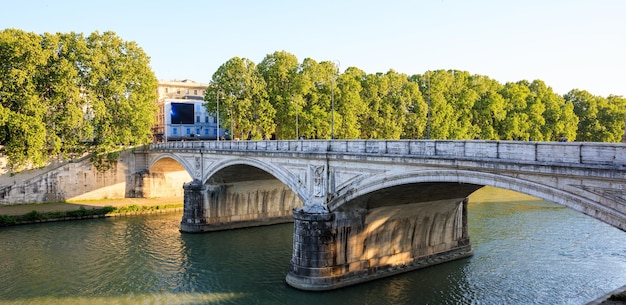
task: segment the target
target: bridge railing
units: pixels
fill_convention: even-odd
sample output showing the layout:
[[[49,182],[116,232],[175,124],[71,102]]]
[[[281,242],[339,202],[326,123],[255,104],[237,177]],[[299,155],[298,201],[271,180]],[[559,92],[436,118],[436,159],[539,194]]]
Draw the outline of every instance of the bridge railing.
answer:
[[[523,162],[537,162],[626,166],[626,145],[619,143],[576,142],[541,142],[507,141],[453,140],[308,140],[282,140],[280,141],[192,141],[159,143],[150,145],[149,150],[189,150],[234,151],[316,152],[354,154],[406,155],[439,158],[488,159],[493,159]]]

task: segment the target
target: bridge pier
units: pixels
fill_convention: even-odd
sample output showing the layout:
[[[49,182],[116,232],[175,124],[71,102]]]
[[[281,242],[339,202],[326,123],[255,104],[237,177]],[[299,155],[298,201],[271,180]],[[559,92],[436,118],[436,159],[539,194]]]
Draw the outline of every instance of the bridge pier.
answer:
[[[289,285],[302,290],[329,290],[359,283],[470,256],[473,252],[467,230],[467,198],[451,199],[370,209],[360,206],[345,211],[325,212],[318,210],[311,211],[305,207],[293,210],[294,230],[293,253],[288,274],[286,280]]]
[[[194,180],[191,182],[183,184],[184,194],[184,206],[183,217],[181,222],[180,231],[184,232],[195,233],[208,231],[207,224],[207,214],[209,202],[208,187],[198,180]]]

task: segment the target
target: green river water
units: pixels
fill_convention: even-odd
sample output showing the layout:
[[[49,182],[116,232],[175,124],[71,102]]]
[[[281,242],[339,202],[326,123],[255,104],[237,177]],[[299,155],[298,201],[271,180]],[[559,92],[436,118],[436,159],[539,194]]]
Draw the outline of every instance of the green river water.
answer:
[[[39,224],[0,228],[0,304],[324,304],[584,304],[626,283],[626,233],[561,206],[496,189],[488,189],[470,198],[469,213],[469,231],[475,253],[472,257],[363,284],[327,292],[304,292],[289,287],[284,280],[291,256],[293,225],[287,224],[202,234],[181,234],[178,229],[182,215],[177,213],[154,216],[141,216]]]

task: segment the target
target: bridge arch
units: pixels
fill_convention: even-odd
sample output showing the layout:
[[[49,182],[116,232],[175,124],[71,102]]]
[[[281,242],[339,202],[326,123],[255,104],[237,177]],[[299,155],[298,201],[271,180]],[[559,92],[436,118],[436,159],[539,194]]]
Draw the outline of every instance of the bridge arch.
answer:
[[[161,197],[182,197],[184,193],[183,184],[194,180],[188,162],[176,155],[167,153],[169,154],[160,154],[150,162],[147,168],[147,173],[144,174],[143,185],[143,189],[144,197],[160,198]]]
[[[258,159],[238,157],[217,162],[208,167],[202,181],[202,184],[210,184],[213,182],[220,182],[219,179],[224,177],[219,175],[229,169],[234,169],[239,168],[256,170],[256,175],[262,174],[258,171],[261,171],[269,175],[276,179],[286,186],[297,195],[302,202],[305,202],[306,196],[305,190],[299,186],[300,184],[298,177],[287,171],[277,166],[267,162],[264,162]],[[247,172],[243,177],[249,177],[251,173]],[[243,176],[238,176],[241,177],[236,181],[244,181],[241,178]]]
[[[437,170],[412,171],[390,176],[386,173],[366,177],[359,181],[360,186],[357,190],[351,189],[342,189],[338,191],[336,196],[328,205],[330,211],[341,210],[343,206],[360,202],[359,198],[373,194],[389,188],[397,188],[419,184],[449,184],[451,188],[444,188],[451,196],[466,197],[481,187],[486,186],[491,186],[514,191],[543,199],[572,209],[614,226],[616,223],[611,223],[605,218],[595,216],[600,209],[606,212],[607,208],[590,200],[563,190],[524,179],[476,171],[460,170]]]
[[[193,172],[192,169],[193,167],[184,159],[180,157],[180,155],[172,153],[165,153],[159,154],[148,164],[148,171],[154,171],[163,172],[168,170],[166,169],[174,169],[178,171],[184,169],[189,175],[191,177]]]
[[[257,159],[233,156],[228,157],[217,160],[209,160],[209,165],[203,168],[201,178],[185,185],[185,208],[181,225],[181,232],[202,232],[273,224],[293,221],[292,213],[294,209],[303,205],[304,193],[296,187],[298,179],[280,167]]]

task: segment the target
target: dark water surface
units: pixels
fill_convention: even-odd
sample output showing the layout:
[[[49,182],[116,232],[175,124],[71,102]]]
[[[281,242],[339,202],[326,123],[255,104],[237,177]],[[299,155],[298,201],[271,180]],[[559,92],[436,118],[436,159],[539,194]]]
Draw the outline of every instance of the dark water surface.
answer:
[[[570,210],[544,201],[508,198],[503,202],[479,198],[470,203],[469,211],[470,233],[475,252],[473,257],[347,288],[326,292],[304,292],[288,287],[284,280],[291,256],[293,228],[291,224],[202,234],[182,234],[178,231],[181,214],[88,220],[0,228],[0,304],[570,304],[584,304],[626,283],[626,233]]]

